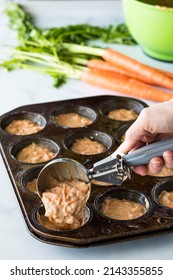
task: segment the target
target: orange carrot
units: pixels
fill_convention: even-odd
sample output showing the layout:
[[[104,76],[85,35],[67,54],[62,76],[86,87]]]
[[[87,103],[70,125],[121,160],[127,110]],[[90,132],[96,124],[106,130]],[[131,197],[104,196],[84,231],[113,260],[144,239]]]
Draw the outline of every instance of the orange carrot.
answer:
[[[132,72],[138,74],[139,72],[142,76],[147,78],[147,81],[150,80],[150,83],[153,84],[170,89],[173,89],[173,79],[172,79],[164,74],[160,71],[154,68],[144,64],[134,59],[109,48],[105,48],[107,49],[104,49],[102,54],[102,58],[108,62],[109,62],[123,68],[124,70]]]
[[[98,69],[114,71],[114,72],[130,78],[136,79],[143,82],[150,84],[151,80],[152,79],[147,79],[147,77],[143,77],[139,72],[138,74],[133,72],[128,71],[116,65],[102,60],[96,59],[90,59],[87,64],[88,67],[92,69]]]
[[[169,100],[173,98],[172,94],[162,90],[160,90],[144,83],[131,78],[125,77],[121,75],[109,70],[91,69],[87,69],[82,72],[81,76],[81,80],[92,85],[104,88],[110,90],[115,91],[140,98],[154,101],[161,102]]]
[[[88,67],[94,69],[94,68],[99,69],[115,71],[115,72],[125,76],[133,78],[150,84],[151,80],[152,79],[147,79],[147,77],[143,77],[140,73],[134,73],[126,70],[121,67],[116,65],[109,62],[104,61],[99,59],[90,59],[87,64]],[[163,74],[171,78],[173,78],[173,73],[162,70],[157,68],[152,68],[154,69],[161,72]]]
[[[139,76],[134,73],[130,73],[122,68],[120,68],[120,67],[107,62],[102,60],[96,59],[90,59],[87,64],[87,68],[88,67],[92,69],[97,69],[108,70],[113,71],[122,75],[123,75],[137,79],[138,77]]]
[[[173,73],[171,72],[170,72],[156,68],[155,69],[160,71],[165,75],[173,79]]]

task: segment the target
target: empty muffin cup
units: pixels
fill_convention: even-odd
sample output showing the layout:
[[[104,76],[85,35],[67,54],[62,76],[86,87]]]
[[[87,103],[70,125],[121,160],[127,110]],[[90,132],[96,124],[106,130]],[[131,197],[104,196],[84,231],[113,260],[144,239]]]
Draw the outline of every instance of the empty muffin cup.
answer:
[[[111,119],[115,121],[122,121],[131,122],[135,120],[138,116],[142,110],[142,109],[146,107],[146,104],[141,101],[134,100],[133,98],[129,98],[125,100],[120,97],[115,101],[116,100],[114,100],[106,102],[105,103],[101,105],[101,110],[102,114]]]
[[[55,110],[52,114],[52,118],[55,123],[65,128],[76,128],[83,127],[87,126],[91,124],[96,120],[97,114],[95,111],[90,108],[82,106],[74,106],[70,107],[68,106],[64,106]]]
[[[68,135],[65,140],[64,143],[67,149],[78,154],[87,155],[94,155],[106,152],[107,150],[111,148],[113,144],[113,140],[111,136],[105,133],[98,131],[82,131],[80,132]]]
[[[34,214],[34,218],[36,222],[39,226],[43,227],[46,229],[57,231],[66,231],[78,229],[86,224],[92,217],[90,208],[87,205],[84,210],[83,217],[79,222],[78,226],[71,224],[72,225],[65,224],[61,224],[57,225],[51,222],[48,217],[45,216],[45,209],[43,205],[40,205],[36,210]]]
[[[38,132],[44,128],[46,124],[46,121],[44,117],[39,114],[27,112],[22,112],[20,113],[16,113],[9,116],[5,118],[1,121],[1,128],[7,133],[11,135],[22,135],[20,136],[34,134]]]
[[[55,157],[59,152],[60,148],[59,147],[56,143],[51,140],[43,138],[38,138],[34,139],[29,138],[22,141],[21,141],[11,146],[9,151],[12,157],[19,161],[19,162],[35,164],[38,163],[43,163],[49,161]]]
[[[172,219],[173,217],[173,180],[169,179],[171,180],[166,180],[162,182],[160,182],[153,187],[152,191],[152,195],[153,199],[155,202],[159,207],[159,208],[163,214],[163,215],[166,214],[171,215]]]
[[[94,203],[95,207],[95,208],[99,213],[102,216],[109,219],[114,220],[126,221],[138,219],[138,218],[143,217],[148,214],[151,209],[151,203],[148,197],[142,193],[139,192],[134,190],[127,190],[119,188],[115,188],[117,189],[108,189],[110,190],[104,192],[97,196]]]

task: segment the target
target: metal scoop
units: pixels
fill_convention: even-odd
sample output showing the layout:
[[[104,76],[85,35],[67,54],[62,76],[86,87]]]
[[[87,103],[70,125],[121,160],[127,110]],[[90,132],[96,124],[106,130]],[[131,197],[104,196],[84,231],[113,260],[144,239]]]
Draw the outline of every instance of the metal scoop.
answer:
[[[75,179],[83,181],[89,183],[93,179],[99,181],[121,186],[124,180],[131,177],[131,167],[139,165],[148,164],[150,160],[154,157],[158,156],[162,156],[164,151],[173,150],[173,138],[167,139],[150,144],[123,156],[117,155],[117,150],[109,156],[93,164],[93,167],[90,169],[86,169],[83,165],[76,161],[68,158],[61,158],[54,160],[49,163],[43,168],[39,174],[37,182],[37,189],[40,196],[45,189],[51,188],[50,180],[56,180],[59,182],[69,181]]]

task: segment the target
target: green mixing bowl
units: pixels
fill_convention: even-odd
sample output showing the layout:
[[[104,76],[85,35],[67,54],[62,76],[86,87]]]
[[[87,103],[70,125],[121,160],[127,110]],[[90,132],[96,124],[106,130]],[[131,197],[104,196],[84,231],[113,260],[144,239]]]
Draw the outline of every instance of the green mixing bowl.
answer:
[[[161,60],[173,62],[173,1],[169,0],[162,0],[158,1],[154,0],[122,0],[123,7],[125,19],[130,32],[139,45],[141,46],[145,53],[154,58]],[[159,6],[158,3],[160,4],[166,3],[167,7],[163,6]]]

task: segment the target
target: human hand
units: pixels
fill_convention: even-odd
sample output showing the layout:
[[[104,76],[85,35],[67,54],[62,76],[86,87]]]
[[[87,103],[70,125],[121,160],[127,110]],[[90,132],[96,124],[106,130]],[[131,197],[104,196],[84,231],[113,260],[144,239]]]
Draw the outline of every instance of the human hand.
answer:
[[[155,142],[160,140],[166,138],[173,136],[173,100],[168,101],[154,105],[144,109],[136,120],[130,127],[127,131],[125,135],[125,139],[118,149],[118,153],[125,153],[130,152],[139,148],[149,143]],[[148,169],[154,174],[160,173],[164,165],[168,168],[173,168],[173,151],[165,151],[162,158],[158,157],[154,157],[147,166],[141,166],[133,167],[133,170],[137,173],[143,176],[148,174]]]

